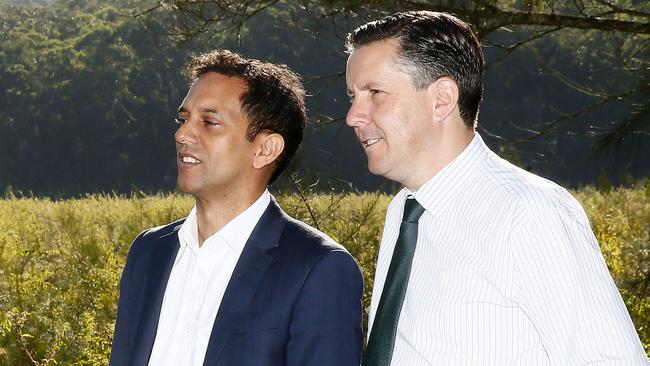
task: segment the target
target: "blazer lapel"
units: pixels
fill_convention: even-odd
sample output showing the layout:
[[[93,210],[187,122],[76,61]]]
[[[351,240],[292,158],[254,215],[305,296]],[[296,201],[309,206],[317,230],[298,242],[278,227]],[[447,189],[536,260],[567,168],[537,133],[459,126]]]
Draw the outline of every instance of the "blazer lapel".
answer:
[[[233,328],[239,321],[243,313],[247,308],[273,258],[267,251],[278,246],[280,236],[286,222],[285,216],[273,198],[253,230],[239,258],[225,292],[213,326],[204,361],[204,366],[214,364],[218,359]]]
[[[150,263],[148,267],[147,276],[143,299],[142,319],[136,332],[133,362],[134,365],[146,365],[149,359],[155,338],[163,299],[166,287],[179,247],[179,242],[177,232],[181,225],[181,222],[172,232],[159,238],[155,245],[150,259]]]

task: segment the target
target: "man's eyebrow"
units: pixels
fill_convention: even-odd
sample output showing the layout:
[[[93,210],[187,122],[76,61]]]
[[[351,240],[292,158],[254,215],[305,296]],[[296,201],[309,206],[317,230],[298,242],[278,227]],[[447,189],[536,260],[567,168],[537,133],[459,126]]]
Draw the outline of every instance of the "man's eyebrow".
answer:
[[[204,113],[216,114],[220,114],[218,110],[215,108],[207,106],[204,106],[200,108],[200,111]]]
[[[216,108],[207,106],[202,106],[204,107],[200,107],[199,111],[203,113],[205,113],[221,115],[221,114]],[[189,110],[183,106],[182,106],[178,108],[178,113],[189,113]]]
[[[381,88],[383,84],[374,82],[369,82],[361,87],[360,90],[368,90],[372,89]]]
[[[376,88],[381,87],[381,84],[379,83],[374,82],[370,82],[365,84],[358,89],[361,91],[365,91]],[[354,93],[352,90],[348,89],[347,90],[347,94],[349,95],[353,95]]]

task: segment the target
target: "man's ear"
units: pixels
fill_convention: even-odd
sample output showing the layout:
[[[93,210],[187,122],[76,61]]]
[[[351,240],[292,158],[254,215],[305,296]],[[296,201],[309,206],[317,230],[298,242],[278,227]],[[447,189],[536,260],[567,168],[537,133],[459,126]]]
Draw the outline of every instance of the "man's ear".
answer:
[[[458,108],[459,89],[455,81],[448,77],[441,77],[432,83],[428,88],[434,101],[433,108],[433,114],[436,122],[441,122],[447,119],[454,110]]]
[[[253,167],[257,169],[261,169],[268,165],[272,164],[282,152],[284,148],[284,139],[279,133],[260,132],[255,138],[256,147],[253,160]]]

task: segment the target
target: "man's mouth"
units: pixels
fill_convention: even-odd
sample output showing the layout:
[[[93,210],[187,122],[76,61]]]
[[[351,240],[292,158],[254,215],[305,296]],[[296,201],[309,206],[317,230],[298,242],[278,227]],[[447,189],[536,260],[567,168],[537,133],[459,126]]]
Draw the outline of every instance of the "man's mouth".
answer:
[[[365,147],[368,147],[373,145],[383,139],[381,138],[371,138],[373,139],[369,139],[362,141],[362,145]]]
[[[182,160],[184,163],[188,163],[197,164],[201,162],[197,159],[190,157],[183,157]]]
[[[198,159],[192,156],[184,154],[179,155],[179,156],[182,163],[190,164],[194,164],[195,165],[200,163],[202,162]]]

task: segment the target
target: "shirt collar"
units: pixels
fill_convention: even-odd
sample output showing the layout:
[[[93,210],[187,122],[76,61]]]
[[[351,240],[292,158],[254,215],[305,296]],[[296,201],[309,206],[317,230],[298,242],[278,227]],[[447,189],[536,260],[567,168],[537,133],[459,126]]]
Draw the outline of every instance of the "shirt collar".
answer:
[[[196,255],[199,249],[198,244],[198,228],[196,214],[196,206],[194,206],[185,220],[181,226],[178,232],[180,247],[181,251],[186,248],[192,251],[193,254]]]
[[[453,202],[456,195],[462,193],[465,189],[466,185],[472,182],[471,177],[479,166],[487,157],[491,152],[482,139],[478,132],[475,132],[474,137],[468,146],[453,160],[441,170],[422,185],[417,191],[413,192],[406,188],[402,188],[404,192],[403,196],[405,200],[408,195],[413,195],[429,214],[436,216],[442,212],[449,203]]]
[[[216,233],[214,234],[221,236],[233,249],[239,255],[243,249],[243,248],[254,228],[266,209],[270,201],[270,193],[266,189],[259,198],[248,208],[237,216]]]
[[[254,228],[266,209],[270,201],[270,193],[266,189],[259,198],[254,203],[241,213],[234,218],[218,231],[206,239],[201,248],[208,248],[214,245],[214,241],[222,240],[238,254],[242,252],[243,248]],[[195,256],[199,251],[198,241],[198,228],[196,214],[196,206],[194,206],[179,230],[179,238],[181,249],[188,248]]]

